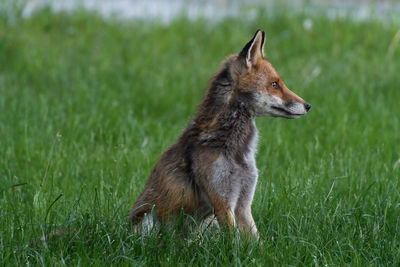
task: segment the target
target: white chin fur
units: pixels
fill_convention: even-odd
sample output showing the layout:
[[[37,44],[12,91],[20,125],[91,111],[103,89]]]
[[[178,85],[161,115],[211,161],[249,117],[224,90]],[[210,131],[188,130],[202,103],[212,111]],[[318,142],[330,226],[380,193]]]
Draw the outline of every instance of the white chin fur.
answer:
[[[293,119],[299,118],[301,116],[306,114],[307,112],[304,106],[304,104],[296,102],[286,106],[283,100],[273,95],[268,94],[260,92],[257,95],[256,100],[253,104],[255,116],[264,116],[281,117]]]
[[[300,115],[298,116],[305,115],[307,112],[303,103],[295,102],[290,105],[290,106],[286,108],[287,111],[293,114]]]
[[[275,114],[270,116],[275,117],[281,117],[291,119],[296,119],[304,115],[305,114],[297,115],[281,114]]]

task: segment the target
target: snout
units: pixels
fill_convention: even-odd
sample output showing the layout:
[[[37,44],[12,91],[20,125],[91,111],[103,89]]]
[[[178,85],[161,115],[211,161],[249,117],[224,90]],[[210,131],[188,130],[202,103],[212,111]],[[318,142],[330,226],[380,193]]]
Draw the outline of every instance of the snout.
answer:
[[[285,111],[286,111],[292,115],[300,115],[298,116],[304,115],[310,110],[311,106],[312,105],[308,103],[303,100],[301,102],[293,101],[285,104],[284,107]]]

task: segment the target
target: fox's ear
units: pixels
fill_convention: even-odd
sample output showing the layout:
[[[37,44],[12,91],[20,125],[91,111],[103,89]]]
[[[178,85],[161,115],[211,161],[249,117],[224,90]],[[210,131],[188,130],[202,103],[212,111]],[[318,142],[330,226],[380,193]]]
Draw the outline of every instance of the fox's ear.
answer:
[[[265,32],[261,30],[257,30],[257,31],[254,36],[245,46],[239,54],[239,58],[246,64],[246,67],[250,67],[256,63],[259,57],[264,57]]]

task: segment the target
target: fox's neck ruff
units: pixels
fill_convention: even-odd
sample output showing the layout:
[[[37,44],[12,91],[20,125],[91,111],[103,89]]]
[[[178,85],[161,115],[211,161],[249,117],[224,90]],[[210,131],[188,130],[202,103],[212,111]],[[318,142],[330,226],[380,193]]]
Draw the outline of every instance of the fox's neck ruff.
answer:
[[[215,77],[202,102],[199,106],[197,114],[194,120],[196,127],[200,130],[199,135],[199,140],[202,145],[224,149],[227,153],[240,154],[244,154],[249,152],[252,141],[256,135],[257,131],[255,126],[254,117],[245,100],[235,95],[233,84],[233,80],[229,79],[230,75],[229,70],[225,68]],[[228,80],[230,83],[226,83]]]

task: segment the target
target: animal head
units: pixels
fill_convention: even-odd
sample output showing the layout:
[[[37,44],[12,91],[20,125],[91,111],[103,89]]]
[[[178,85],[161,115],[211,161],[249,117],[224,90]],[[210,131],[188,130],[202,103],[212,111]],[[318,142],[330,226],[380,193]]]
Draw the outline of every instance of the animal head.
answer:
[[[252,39],[247,43],[239,54],[228,60],[234,83],[235,94],[240,98],[244,99],[247,103],[254,116],[268,116],[290,118],[297,118],[307,113],[312,106],[303,99],[288,89],[279,74],[268,60],[264,57],[265,31],[258,30]]]

